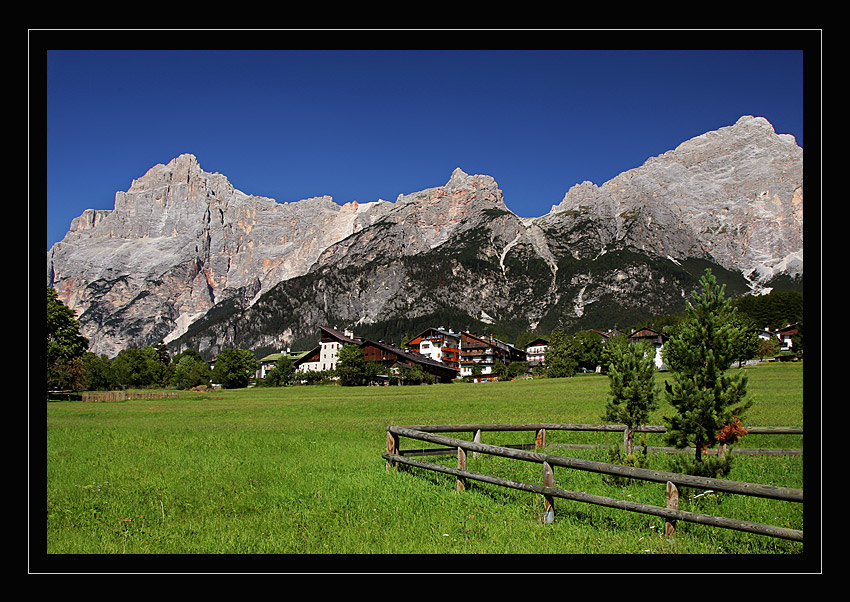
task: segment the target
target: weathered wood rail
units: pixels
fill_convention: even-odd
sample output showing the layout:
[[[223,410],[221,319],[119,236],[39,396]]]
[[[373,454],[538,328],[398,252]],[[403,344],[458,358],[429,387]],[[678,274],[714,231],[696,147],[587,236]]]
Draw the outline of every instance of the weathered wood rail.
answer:
[[[175,398],[179,395],[175,392],[164,392],[160,391],[142,392],[114,391],[108,391],[106,392],[82,393],[80,398],[84,402],[98,402],[123,401],[133,399],[148,399]]]
[[[518,444],[506,446],[521,449],[539,448],[546,445],[546,431],[624,432],[627,426],[619,424],[575,424],[535,423],[533,424],[480,424],[403,426],[406,428],[434,433],[453,432],[475,432],[475,440],[480,441],[480,432],[491,431],[536,431],[535,444]],[[803,449],[757,448],[737,448],[726,452],[744,455],[799,455],[803,453]],[[746,428],[750,434],[803,434],[803,427],[773,426],[754,426]],[[442,451],[431,449],[405,451],[410,455],[425,455],[454,454],[454,449],[446,448]],[[667,447],[648,447],[648,451],[674,453],[694,453],[692,448],[679,449]],[[644,425],[637,428],[635,432],[658,433],[666,433],[666,427],[657,425]],[[554,447],[560,447],[582,449],[604,447],[608,446],[586,444],[555,444]],[[715,454],[720,451],[716,447],[704,453]]]
[[[803,532],[799,530],[678,510],[678,487],[689,487],[801,503],[804,490],[791,488],[709,478],[619,465],[555,455],[521,449],[527,445],[498,446],[480,443],[481,431],[532,431],[536,432],[534,448],[544,448],[546,430],[584,430],[617,431],[626,428],[621,425],[517,424],[513,425],[448,425],[388,426],[386,449],[382,456],[387,462],[388,470],[404,464],[456,476],[458,491],[465,489],[465,480],[475,480],[542,495],[544,499],[544,522],[554,521],[554,498],[561,498],[658,516],[666,519],[666,533],[668,537],[674,536],[676,521],[680,520],[803,542]],[[666,508],[562,489],[554,487],[554,467],[562,467],[666,484]],[[543,484],[527,483],[470,471],[466,467],[467,451],[487,454],[541,464],[543,468]],[[457,468],[414,459],[413,455],[449,454],[457,453]],[[424,450],[400,450],[401,436],[447,447]],[[802,433],[802,427],[750,427],[750,433]],[[473,442],[438,434],[442,432],[475,432]],[[646,432],[663,432],[664,427],[645,426],[640,429]]]

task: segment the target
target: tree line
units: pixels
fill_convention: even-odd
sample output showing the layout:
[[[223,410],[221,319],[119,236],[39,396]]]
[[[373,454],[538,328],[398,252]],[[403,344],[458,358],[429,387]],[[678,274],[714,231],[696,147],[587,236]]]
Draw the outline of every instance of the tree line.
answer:
[[[59,300],[55,290],[47,287],[47,352],[46,381],[48,396],[50,391],[114,390],[132,388],[167,388],[188,389],[216,382],[229,388],[246,387],[258,368],[258,361],[250,350],[224,350],[217,356],[213,369],[196,350],[186,350],[171,357],[162,341],[156,345],[123,350],[111,359],[104,354],[99,355],[88,351],[88,340],[80,332],[80,326],[72,310]]]
[[[81,333],[73,312],[59,300],[55,290],[47,287],[47,390],[112,390],[126,388],[164,387],[185,389],[217,383],[227,388],[245,387],[251,382],[260,364],[251,351],[239,349],[222,350],[212,367],[194,350],[186,350],[171,357],[162,341],[154,346],[122,350],[114,359],[88,352],[88,340]],[[791,322],[802,323],[802,292],[786,291],[760,296],[746,296],[730,302],[736,309],[732,359],[739,362],[759,357],[769,357],[779,352],[777,338],[765,340],[758,337],[758,330],[765,326],[775,328]],[[615,352],[629,341],[625,336],[611,337],[604,345],[598,332],[587,331],[568,335],[560,326],[549,337],[546,365],[533,368],[537,375],[555,378],[572,376],[578,372],[595,370],[598,365],[607,369]],[[433,382],[430,375],[415,367],[391,374],[381,365],[371,365],[358,358],[356,352],[343,349],[337,370],[333,372],[306,373],[299,376],[299,381],[309,384],[335,379],[346,385],[373,384],[388,378],[391,384],[416,384]],[[257,385],[280,386],[294,383],[295,370],[288,358],[283,357],[264,379],[257,380]],[[671,336],[677,333],[687,320],[687,312],[675,315],[658,317],[643,325]],[[527,362],[514,362],[506,366],[497,362],[494,371],[499,378],[514,378],[530,371]],[[538,335],[530,332],[519,336],[515,345],[522,347]],[[796,354],[802,352],[802,338],[798,337],[794,346]]]
[[[734,308],[734,314],[729,318],[735,324],[732,357],[734,362],[742,363],[748,360],[769,358],[779,354],[781,343],[777,337],[763,338],[758,335],[764,329],[776,330],[790,324],[798,324],[799,334],[794,337],[793,344],[794,354],[801,358],[803,353],[803,294],[798,291],[779,291],[764,295],[748,295],[728,300],[730,308]],[[601,335],[594,331],[584,331],[569,335],[562,327],[558,327],[548,337],[549,344],[546,355],[547,369],[541,367],[540,372],[551,377],[571,376],[577,372],[593,370],[598,366],[606,367],[616,346],[626,344],[628,336],[624,334],[612,337],[603,344]],[[625,330],[632,332],[645,327],[668,336],[676,335],[689,320],[688,310],[675,314],[657,316]],[[518,337],[515,346],[522,348],[541,335],[535,332],[525,332]]]

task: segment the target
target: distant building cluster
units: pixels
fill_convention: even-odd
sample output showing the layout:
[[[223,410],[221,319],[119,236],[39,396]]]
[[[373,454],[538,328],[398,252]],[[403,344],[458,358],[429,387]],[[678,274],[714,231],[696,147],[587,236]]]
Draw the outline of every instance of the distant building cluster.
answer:
[[[257,377],[263,379],[282,357],[288,357],[298,372],[322,372],[336,369],[339,350],[346,345],[354,345],[360,348],[366,361],[379,363],[385,366],[389,373],[398,373],[402,367],[411,368],[417,367],[434,378],[434,382],[449,382],[455,379],[467,377],[483,380],[494,380],[499,371],[498,364],[508,365],[514,362],[526,362],[530,370],[545,365],[549,341],[540,337],[519,348],[488,335],[479,335],[442,328],[429,328],[411,339],[404,349],[379,341],[370,340],[356,335],[351,331],[320,326],[319,343],[308,351],[293,352],[288,351],[269,355],[261,359]],[[666,369],[663,359],[663,347],[669,335],[644,327],[628,335],[630,342],[649,341],[655,348],[655,365],[660,370]],[[764,329],[758,333],[763,339],[778,338],[781,351],[789,351],[793,348],[792,339],[798,332],[798,325],[794,324],[775,331]],[[603,343],[612,337],[626,334],[616,329],[604,330],[591,329],[602,338]]]
[[[500,371],[499,364],[507,366],[514,362],[527,362],[529,370],[545,365],[549,341],[543,338],[538,338],[519,348],[487,334],[482,335],[442,328],[429,328],[411,339],[403,349],[386,343],[357,336],[351,331],[320,326],[319,343],[309,351],[295,352],[288,351],[266,356],[260,360],[259,378],[264,378],[281,357],[289,357],[297,372],[322,372],[336,369],[339,350],[346,345],[354,345],[360,348],[366,361],[379,363],[385,366],[389,373],[398,373],[403,368],[418,368],[432,376],[435,382],[446,382],[465,377],[483,380],[494,380]],[[656,347],[655,363],[660,370],[665,368],[662,357],[662,348],[668,337],[662,333],[644,327],[628,336],[631,341],[648,340]],[[626,334],[617,329],[607,330],[592,330],[600,335],[603,342],[614,336]]]

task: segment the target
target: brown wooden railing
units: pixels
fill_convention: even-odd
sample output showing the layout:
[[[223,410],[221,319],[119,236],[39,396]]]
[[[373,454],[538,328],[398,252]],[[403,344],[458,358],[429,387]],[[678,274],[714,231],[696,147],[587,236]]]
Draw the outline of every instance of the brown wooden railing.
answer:
[[[175,398],[179,395],[175,392],[152,391],[148,392],[138,391],[134,392],[122,391],[109,391],[105,392],[81,393],[81,400],[84,402],[96,402],[123,401],[133,399],[148,399]]]
[[[382,456],[387,462],[387,470],[406,465],[422,468],[455,476],[457,490],[465,490],[467,480],[474,480],[539,494],[544,497],[544,523],[554,521],[554,498],[561,498],[658,516],[666,519],[666,536],[674,536],[676,521],[680,520],[803,542],[803,531],[678,510],[678,487],[688,487],[802,503],[804,490],[718,479],[632,467],[528,451],[527,447],[544,448],[546,430],[580,430],[623,431],[624,425],[504,424],[499,425],[448,425],[388,426],[386,448]],[[667,505],[661,507],[566,490],[554,487],[554,467],[562,467],[666,484]],[[526,483],[470,471],[466,467],[467,451],[538,463],[543,466],[543,484]],[[535,431],[535,443],[506,446],[482,444],[479,439],[482,431]],[[416,455],[453,454],[457,454],[457,468],[414,459]],[[401,450],[400,441],[402,437],[445,446],[441,448]],[[750,433],[802,433],[802,427],[748,427]],[[475,432],[473,441],[437,434],[443,432]],[[639,429],[644,432],[664,432],[664,427],[645,426]]]

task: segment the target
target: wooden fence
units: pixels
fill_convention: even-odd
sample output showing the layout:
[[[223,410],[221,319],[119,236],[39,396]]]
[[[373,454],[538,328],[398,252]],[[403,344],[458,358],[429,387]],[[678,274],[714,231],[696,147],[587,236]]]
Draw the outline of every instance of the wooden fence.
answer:
[[[123,401],[133,399],[150,399],[175,398],[179,395],[175,392],[167,392],[157,391],[147,392],[110,391],[106,392],[82,393],[80,398],[84,402],[96,402]]]
[[[619,465],[528,451],[527,447],[544,448],[547,430],[601,431],[624,431],[624,425],[516,424],[518,425],[450,425],[388,426],[386,448],[382,456],[387,462],[387,470],[408,465],[455,476],[457,490],[464,491],[466,480],[475,480],[539,494],[544,497],[544,522],[551,523],[554,519],[554,498],[561,498],[658,516],[666,519],[666,536],[672,537],[679,520],[803,542],[803,531],[678,510],[678,487],[690,487],[802,503],[804,490],[702,477]],[[666,484],[666,507],[661,507],[566,490],[554,487],[554,467],[562,467]],[[511,480],[466,470],[467,450],[476,455],[482,453],[542,464],[543,469],[543,485]],[[535,431],[535,443],[504,446],[488,445],[480,442],[481,431]],[[457,468],[414,459],[415,455],[444,455],[457,453]],[[402,451],[399,446],[401,437],[424,441],[446,447]],[[787,433],[802,434],[802,427],[747,427],[750,433],[772,434]],[[473,432],[474,440],[470,441],[438,434],[442,432]],[[665,432],[664,426],[643,426],[640,432]]]

